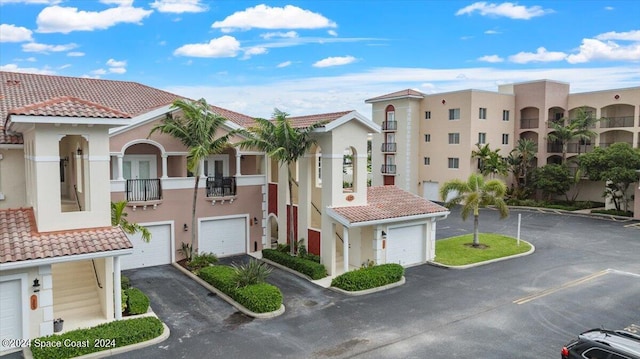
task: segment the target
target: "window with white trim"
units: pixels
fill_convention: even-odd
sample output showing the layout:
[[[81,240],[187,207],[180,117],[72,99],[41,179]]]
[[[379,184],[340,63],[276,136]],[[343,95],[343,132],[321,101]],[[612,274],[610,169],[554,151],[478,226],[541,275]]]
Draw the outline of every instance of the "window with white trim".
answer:
[[[459,144],[460,142],[460,134],[458,133],[449,133],[448,136],[448,143],[451,144]]]
[[[458,169],[459,167],[459,158],[448,158],[448,168],[451,169]]]
[[[479,119],[486,119],[487,117],[487,109],[485,108],[479,108]]]
[[[454,108],[456,109],[449,109],[449,120],[459,120],[460,118],[460,109],[458,108]]]
[[[431,111],[425,111],[425,119],[431,119]]]
[[[509,143],[509,134],[502,134],[502,144],[504,145],[508,145]]]
[[[424,136],[425,142],[430,142],[431,140],[431,135],[429,134],[425,134]]]
[[[478,144],[486,144],[486,133],[481,133],[483,132],[479,133],[478,134]]]
[[[503,115],[502,120],[505,121],[509,121],[510,119],[510,115],[509,110],[503,110]]]
[[[430,157],[424,157],[424,165],[430,165]]]

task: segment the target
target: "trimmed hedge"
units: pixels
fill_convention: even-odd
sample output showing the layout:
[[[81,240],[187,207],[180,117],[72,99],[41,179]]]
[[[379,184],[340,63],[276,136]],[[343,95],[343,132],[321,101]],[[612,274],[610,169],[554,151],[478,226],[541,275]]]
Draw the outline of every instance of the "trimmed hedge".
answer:
[[[232,267],[216,265],[200,269],[198,276],[236,301],[248,309],[256,313],[262,313],[276,311],[281,307],[283,300],[282,294],[278,288],[270,284],[264,283],[250,285],[238,288],[236,285],[235,272]]]
[[[348,291],[359,291],[378,287],[393,283],[400,281],[404,273],[404,268],[398,264],[390,263],[392,264],[384,264],[371,267],[363,268],[345,273],[337,277],[332,280],[331,286],[339,288]]]
[[[263,257],[272,261],[278,263],[296,271],[306,275],[315,280],[323,278],[327,276],[326,268],[321,264],[314,261],[297,257],[271,249],[263,249],[262,251]]]
[[[143,342],[160,336],[164,329],[161,321],[153,316],[105,323],[91,328],[74,330],[58,335],[53,335],[32,339],[30,348],[34,359],[62,359],[71,358],[87,354]]]
[[[143,314],[147,312],[149,307],[150,302],[148,297],[140,290],[132,287],[126,290],[127,300],[127,313],[133,315]]]

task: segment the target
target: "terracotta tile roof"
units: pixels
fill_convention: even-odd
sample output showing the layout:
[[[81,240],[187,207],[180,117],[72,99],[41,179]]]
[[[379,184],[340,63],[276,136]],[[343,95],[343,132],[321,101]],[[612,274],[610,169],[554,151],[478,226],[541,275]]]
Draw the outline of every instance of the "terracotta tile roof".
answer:
[[[9,110],[9,114],[14,115],[45,116],[77,117],[96,118],[131,118],[131,115],[88,101],[68,96],[64,96],[14,109]]]
[[[115,227],[92,228],[54,232],[38,232],[35,223],[33,208],[21,208],[17,209],[0,210],[0,263],[9,263],[28,260],[41,259],[102,252],[132,248],[133,246],[121,228]]]
[[[174,100],[184,97],[134,82],[58,76],[0,71],[0,129],[4,128],[9,114],[32,114],[28,111],[35,111],[35,116],[44,114],[58,116],[76,112],[93,115],[92,117],[109,118],[115,115],[119,118],[131,118],[161,107],[172,104]],[[253,118],[219,107],[211,106],[213,111],[242,127],[253,123]],[[58,98],[76,99],[74,104],[68,103],[64,107],[61,102],[54,107],[42,108],[37,111],[31,108],[34,104],[43,104]],[[80,103],[93,104],[93,110],[88,107],[81,109]],[[4,137],[0,136],[0,143],[9,143],[2,141]],[[97,107],[102,108],[99,112]]]
[[[5,131],[1,129],[0,130],[0,144],[23,144],[23,139],[22,134],[10,131]]]
[[[366,222],[386,219],[448,212],[448,209],[426,199],[394,186],[375,186],[368,188],[367,196],[368,204],[364,206],[338,207],[334,207],[331,209],[351,223]]]
[[[403,90],[387,94],[375,97],[365,100],[366,103],[373,102],[377,102],[379,101],[393,99],[407,97],[413,97],[424,98],[424,94],[418,91],[410,89]]]
[[[299,128],[305,128],[317,122],[322,121],[331,122],[354,111],[344,111],[338,112],[321,114],[302,116],[288,117],[294,127]]]

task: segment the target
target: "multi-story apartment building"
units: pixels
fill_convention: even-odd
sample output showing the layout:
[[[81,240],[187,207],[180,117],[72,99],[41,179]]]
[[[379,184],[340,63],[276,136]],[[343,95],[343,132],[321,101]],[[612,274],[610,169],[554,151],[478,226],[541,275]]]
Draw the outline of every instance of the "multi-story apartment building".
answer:
[[[527,138],[537,143],[537,155],[534,163],[538,166],[561,161],[562,147],[547,138],[553,130],[549,124],[553,121],[574,118],[579,110],[585,110],[600,120],[592,130],[598,135],[591,141],[573,142],[568,144],[566,153],[568,160],[597,146],[605,147],[616,142],[626,142],[636,148],[640,147],[640,87],[607,90],[582,93],[570,93],[570,84],[561,82],[545,80],[531,82],[500,85],[497,92],[470,90],[433,94],[426,94],[413,90],[404,90],[369,99],[365,102],[372,104],[372,120],[382,127],[382,136],[374,136],[372,146],[373,185],[392,184],[432,200],[440,200],[438,190],[444,181],[456,178],[465,179],[471,173],[477,170],[478,162],[470,157],[477,144],[489,144],[491,149],[498,149],[503,156],[508,155],[520,138]],[[583,198],[602,202],[603,184],[583,181]],[[635,193],[635,216],[640,218],[640,191],[637,184],[633,186]]]
[[[354,111],[348,111],[290,118],[295,127],[304,127],[321,120],[325,124],[313,134],[318,143],[291,168],[296,180],[290,203],[287,182],[288,169],[260,152],[234,147],[242,138],[231,135],[229,147],[201,161],[195,226],[191,218],[195,176],[187,171],[188,149],[177,138],[151,130],[169,115],[181,117],[180,111],[172,105],[180,96],[132,82],[5,72],[0,72],[0,303],[0,339],[28,339],[54,333],[54,319],[64,319],[64,331],[121,318],[120,270],[174,263],[185,256],[179,250],[195,236],[195,248],[221,256],[256,254],[273,243],[287,243],[287,228],[294,227],[296,241],[303,240],[311,252],[319,255],[331,276],[360,266],[362,262],[416,264],[434,259],[436,221],[449,215],[447,209],[397,187],[367,187],[367,134],[381,131],[378,125]],[[150,242],[111,226],[110,202],[127,201],[128,220],[144,226],[153,234]],[[208,110],[227,119],[216,134],[220,136],[255,123],[251,117],[211,105]],[[349,152],[350,172],[348,182],[344,172],[345,151]],[[0,354],[19,349],[3,341]],[[294,207],[294,217],[288,218],[288,209]]]

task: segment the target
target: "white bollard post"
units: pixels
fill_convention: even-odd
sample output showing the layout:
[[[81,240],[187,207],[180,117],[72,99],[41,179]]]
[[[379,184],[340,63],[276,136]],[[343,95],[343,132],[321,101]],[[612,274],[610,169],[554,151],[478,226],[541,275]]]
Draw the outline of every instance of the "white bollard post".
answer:
[[[520,237],[521,219],[521,215],[519,212],[518,217],[517,234],[517,244],[519,247],[520,243]]]

